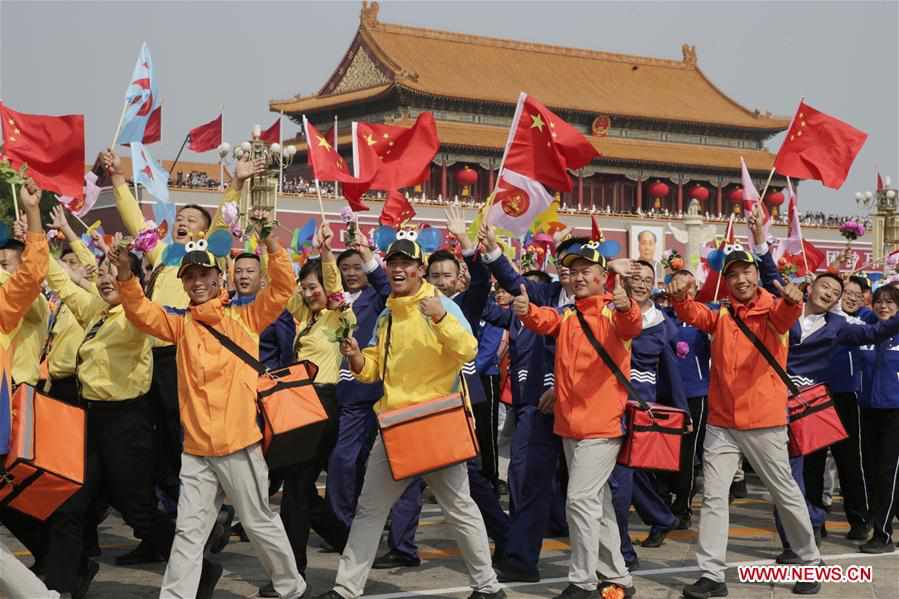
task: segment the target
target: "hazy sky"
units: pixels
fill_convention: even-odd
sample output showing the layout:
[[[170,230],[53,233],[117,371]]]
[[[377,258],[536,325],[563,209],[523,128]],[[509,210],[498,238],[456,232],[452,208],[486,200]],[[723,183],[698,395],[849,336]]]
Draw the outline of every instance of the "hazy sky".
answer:
[[[244,140],[255,122],[267,127],[276,117],[267,111],[267,100],[316,92],[335,68],[356,33],[361,2],[181,2],[167,1],[49,2],[0,0],[0,98],[19,111],[50,114],[85,113],[88,157],[110,143],[140,43],[146,40],[151,50],[164,107],[163,142],[151,148],[157,158],[173,159],[188,129],[214,117],[224,104],[226,141]],[[854,191],[873,189],[875,168],[899,181],[899,41],[899,2],[744,2],[719,0],[712,2],[381,2],[381,21],[607,51],[680,59],[682,43],[696,44],[699,66],[716,85],[742,105],[791,116],[801,96],[816,108],[842,118],[870,135],[841,191],[831,191],[812,181],[801,186],[801,209],[848,213],[855,212]],[[215,153],[198,155],[185,150],[184,159],[213,162]],[[779,136],[768,144],[775,152],[781,143]],[[478,70],[477,64],[459,64],[460,69]]]

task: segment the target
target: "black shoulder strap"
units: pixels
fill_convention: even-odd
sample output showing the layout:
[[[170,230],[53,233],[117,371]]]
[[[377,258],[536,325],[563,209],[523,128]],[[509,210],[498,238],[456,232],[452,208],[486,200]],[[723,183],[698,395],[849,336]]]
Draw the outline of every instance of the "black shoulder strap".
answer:
[[[729,307],[725,307],[741,331],[750,341],[761,354],[785,384],[792,395],[798,394],[799,390],[782,367],[768,349],[748,327],[736,311]]]
[[[195,321],[202,326],[208,331],[228,350],[240,359],[249,365],[261,374],[265,373],[267,369],[264,365],[238,345],[234,341],[205,322]]]
[[[579,309],[574,308],[582,330],[590,343],[607,367],[625,389],[630,399],[639,402],[641,409],[647,410],[650,406],[639,395],[633,387],[629,379],[625,376],[609,354],[596,338],[594,334],[582,313]]]
[[[387,329],[386,333],[387,337],[385,341],[385,352],[382,367],[381,379],[383,383],[386,381],[386,377],[387,363],[390,351],[392,327],[392,314],[388,309],[388,314]]]

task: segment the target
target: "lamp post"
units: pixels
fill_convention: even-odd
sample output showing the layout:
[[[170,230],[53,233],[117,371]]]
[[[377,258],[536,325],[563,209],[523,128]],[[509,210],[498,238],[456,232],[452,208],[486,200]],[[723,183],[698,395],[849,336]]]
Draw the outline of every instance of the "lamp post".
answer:
[[[875,264],[883,264],[885,256],[899,246],[899,214],[897,214],[897,189],[890,186],[890,178],[886,177],[884,186],[875,192],[857,192],[855,196],[858,207],[869,210],[873,221],[874,236],[873,245],[873,260]]]

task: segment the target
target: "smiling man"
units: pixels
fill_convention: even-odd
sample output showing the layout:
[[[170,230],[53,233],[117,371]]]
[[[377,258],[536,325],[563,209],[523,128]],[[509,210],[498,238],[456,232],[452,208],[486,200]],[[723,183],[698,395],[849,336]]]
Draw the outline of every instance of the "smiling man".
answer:
[[[164,307],[147,299],[123,258],[118,268],[119,294],[128,319],[144,332],[175,345],[181,421],[184,435],[176,536],[162,583],[160,599],[179,599],[183,597],[210,597],[222,570],[220,566],[200,572],[206,538],[214,525],[222,495],[228,496],[278,595],[287,599],[302,597],[307,585],[299,572],[281,520],[271,510],[268,499],[268,469],[262,454],[256,404],[256,370],[223,345],[214,333],[227,338],[258,360],[258,335],[282,313],[296,286],[288,255],[275,238],[261,233],[270,230],[270,225],[258,228],[269,255],[270,285],[256,294],[254,302],[229,301],[223,290],[222,272],[202,239],[189,245],[176,273],[191,304],[185,309]]]
[[[457,390],[460,371],[465,363],[476,356],[477,343],[460,308],[426,281],[421,247],[410,239],[400,239],[391,244],[386,255],[391,294],[385,311],[378,320],[371,345],[362,352],[353,336],[340,345],[356,378],[363,382],[384,381],[384,396],[376,407],[377,411],[400,408],[439,398]],[[393,480],[383,442],[378,438],[368,458],[363,487],[346,546],[340,560],[334,589],[319,597],[325,599],[353,599],[362,596],[390,508],[408,486],[410,480]],[[473,592],[469,599],[498,599],[505,596],[492,569],[488,538],[483,520],[470,494],[466,463],[460,463],[423,475],[445,512],[457,539],[470,576]]]
[[[153,407],[157,424],[157,483],[170,503],[177,504],[182,434],[179,417],[176,352],[172,344],[161,341],[154,343],[152,384],[148,396]],[[173,235],[173,246],[161,241],[144,256],[154,268],[147,279],[146,294],[151,301],[178,308],[187,308],[190,299],[177,274],[184,244],[194,235],[207,231],[219,215],[212,217],[205,208],[192,204],[180,207],[174,223],[168,223]],[[136,237],[146,225],[145,218],[138,202],[131,193],[120,159],[111,149],[101,153],[100,160],[111,177],[117,209],[128,233]],[[261,169],[261,164],[243,160],[237,162],[232,186],[224,195],[221,203],[238,202],[244,181]],[[159,560],[164,556],[155,555],[143,544],[135,550],[116,559],[119,565],[131,565]],[[230,521],[217,528],[211,543],[214,547],[226,544]]]

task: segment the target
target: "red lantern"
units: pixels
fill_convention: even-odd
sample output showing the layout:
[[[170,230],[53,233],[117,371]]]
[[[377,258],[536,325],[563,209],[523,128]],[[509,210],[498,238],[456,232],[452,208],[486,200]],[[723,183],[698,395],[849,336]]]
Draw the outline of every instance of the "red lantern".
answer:
[[[656,198],[663,198],[667,197],[670,190],[668,185],[661,181],[656,180],[649,188],[649,192],[651,197]]]
[[[466,165],[465,164],[464,168],[456,172],[456,180],[458,184],[463,186],[462,194],[464,198],[470,196],[470,188],[477,183],[478,177],[478,172]]]
[[[690,191],[689,197],[692,199],[695,199],[701,202],[705,202],[710,197],[710,193],[709,189],[700,185],[695,185]]]
[[[767,202],[772,206],[775,207],[782,205],[785,199],[784,194],[780,191],[776,191],[766,195]]]
[[[743,203],[744,193],[742,187],[737,187],[728,193],[728,198],[730,202],[737,205],[741,205]]]

